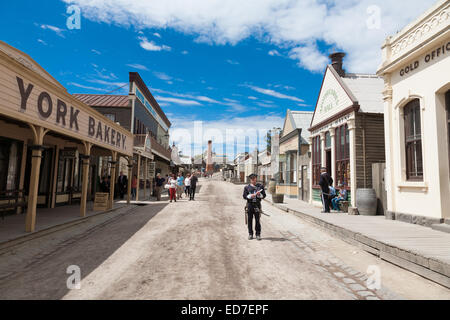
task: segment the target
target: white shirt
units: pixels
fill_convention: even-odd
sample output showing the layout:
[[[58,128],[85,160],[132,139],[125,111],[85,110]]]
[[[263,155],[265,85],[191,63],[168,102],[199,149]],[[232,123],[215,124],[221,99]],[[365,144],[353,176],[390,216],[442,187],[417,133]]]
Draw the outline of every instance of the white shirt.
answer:
[[[172,178],[170,178],[169,181],[170,188],[176,188],[177,186],[177,180]]]
[[[184,179],[185,186],[190,186],[190,182],[191,178],[189,177],[190,178],[185,178],[185,181]]]

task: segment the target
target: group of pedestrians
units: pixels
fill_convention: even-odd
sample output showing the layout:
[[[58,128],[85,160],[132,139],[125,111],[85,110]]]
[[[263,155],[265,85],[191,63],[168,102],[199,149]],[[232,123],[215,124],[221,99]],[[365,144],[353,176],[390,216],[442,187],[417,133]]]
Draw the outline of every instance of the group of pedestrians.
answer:
[[[120,199],[124,199],[125,194],[127,194],[128,185],[129,181],[127,176],[123,174],[123,171],[120,171],[119,177],[118,177],[115,190],[116,190],[115,195],[120,197]],[[101,179],[100,186],[100,191],[105,193],[109,193],[110,192],[111,184],[110,176],[105,176]],[[132,179],[131,182],[131,192],[132,200],[136,198],[137,183],[138,183],[137,175],[135,174]]]
[[[327,171],[326,167],[321,167],[321,174],[319,182],[319,186],[321,187],[321,196],[323,207],[322,213],[330,213],[331,209],[336,211],[340,211],[340,202],[347,201],[348,197],[348,192],[345,188],[345,183],[339,185],[339,193],[333,186],[333,180],[331,176]]]
[[[187,173],[185,178],[181,172],[177,175],[173,174],[164,178],[158,173],[155,180],[156,186],[156,193],[157,201],[161,201],[161,194],[163,188],[168,189],[168,193],[170,202],[176,201],[182,199],[184,193],[187,198],[189,195],[189,201],[195,200],[195,195],[198,179],[195,173]]]

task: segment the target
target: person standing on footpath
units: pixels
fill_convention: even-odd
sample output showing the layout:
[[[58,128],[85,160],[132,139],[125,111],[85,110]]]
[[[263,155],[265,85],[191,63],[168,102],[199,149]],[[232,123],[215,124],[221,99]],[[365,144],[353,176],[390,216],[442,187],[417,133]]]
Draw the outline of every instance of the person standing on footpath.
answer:
[[[121,172],[120,170],[120,174],[118,180],[118,187],[119,191],[120,199],[124,199],[124,194],[126,193],[128,182],[127,176],[124,175],[122,170]]]
[[[137,175],[135,174],[132,179],[131,184],[131,195],[133,200],[137,199],[136,198],[137,184]]]
[[[321,174],[320,178],[319,185],[321,188],[322,197],[323,209],[322,213],[330,213],[331,198],[330,195],[330,188],[333,184],[333,180],[331,176],[328,173],[326,168],[322,166],[321,170]]]
[[[190,185],[191,177],[190,173],[188,173],[184,181],[185,189],[185,193],[186,197],[190,196]]]
[[[247,202],[246,211],[249,236],[248,239],[251,240],[253,239],[253,218],[255,218],[255,228],[256,236],[257,240],[261,240],[261,226],[260,222],[261,212],[261,200],[265,198],[266,194],[263,185],[257,183],[257,175],[252,173],[249,177],[251,183],[244,188],[243,197]]]
[[[167,181],[163,178],[162,178],[160,173],[158,173],[155,179],[155,189],[156,193],[157,201],[160,201],[161,199],[161,192],[164,185],[164,182]]]
[[[176,195],[177,185],[177,180],[175,176],[175,174],[171,174],[173,175],[170,177],[168,182],[169,186],[170,202],[172,202],[172,200],[177,201]]]
[[[196,173],[194,173],[191,178],[190,181],[190,199],[188,200],[195,200],[196,185],[198,181],[198,179],[196,175]]]

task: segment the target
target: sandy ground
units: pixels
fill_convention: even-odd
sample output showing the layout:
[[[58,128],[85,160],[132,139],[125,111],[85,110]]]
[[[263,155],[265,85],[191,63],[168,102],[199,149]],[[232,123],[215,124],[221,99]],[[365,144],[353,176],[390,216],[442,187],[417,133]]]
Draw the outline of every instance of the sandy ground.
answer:
[[[267,204],[263,204],[265,213],[271,216],[262,216],[262,241],[248,240],[243,211],[245,202],[242,198],[242,187],[221,181],[201,180],[201,192],[196,197],[196,201],[183,200],[173,203],[164,202],[128,209],[105,221],[91,221],[68,230],[33,241],[7,252],[0,253],[0,299],[366,299],[450,299],[450,291],[421,277],[382,261],[363,251],[329,235],[297,217],[281,211]],[[66,283],[69,276],[66,272],[69,265],[80,266],[82,281],[80,290],[68,290]],[[369,290],[366,285],[366,269],[371,266],[377,266],[380,271],[382,288]]]

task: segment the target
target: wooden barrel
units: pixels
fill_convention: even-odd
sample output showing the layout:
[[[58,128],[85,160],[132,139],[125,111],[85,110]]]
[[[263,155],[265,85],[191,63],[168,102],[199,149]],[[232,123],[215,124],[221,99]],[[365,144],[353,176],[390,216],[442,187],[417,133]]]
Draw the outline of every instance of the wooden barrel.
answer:
[[[375,216],[377,212],[377,198],[376,193],[374,189],[357,189],[356,192],[356,205],[360,214],[360,215]]]
[[[271,179],[268,186],[268,190],[270,194],[275,194],[276,192],[276,181],[272,179]]]

